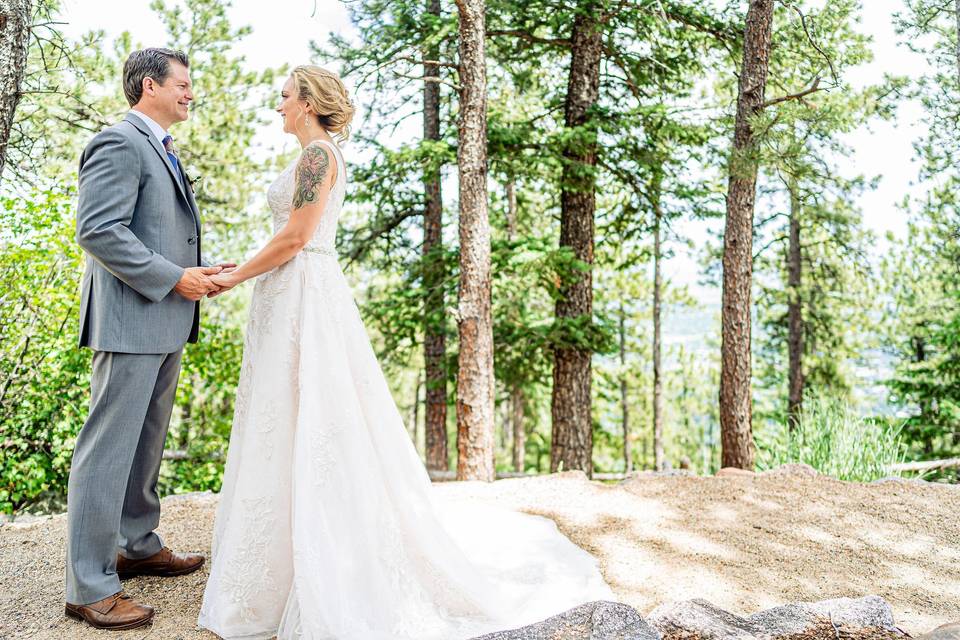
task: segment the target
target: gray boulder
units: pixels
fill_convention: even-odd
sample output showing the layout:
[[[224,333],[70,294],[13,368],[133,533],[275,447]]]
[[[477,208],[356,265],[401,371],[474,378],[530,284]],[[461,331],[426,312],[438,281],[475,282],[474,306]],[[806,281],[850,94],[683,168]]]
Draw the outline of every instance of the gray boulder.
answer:
[[[815,477],[821,474],[811,466],[805,463],[788,463],[763,472],[762,475],[767,476],[807,477]]]
[[[664,640],[812,640],[816,639],[833,640],[840,638],[900,638],[903,634],[894,624],[892,608],[879,596],[867,596],[859,599],[841,598],[809,603],[792,603],[763,611],[745,618],[724,610],[704,600],[694,600],[670,603],[660,606],[649,614],[647,619],[661,634]],[[937,638],[933,640],[953,640]]]
[[[666,603],[656,608],[647,617],[647,621],[658,630],[665,640],[696,638],[703,640],[753,640],[762,635],[762,628],[747,619],[728,612],[702,599]]]
[[[960,622],[942,625],[929,632],[918,637],[916,640],[960,640]]]
[[[517,629],[497,632],[482,636],[473,640],[661,640],[658,632],[644,621],[643,617],[632,607],[619,603],[603,601],[597,601],[582,605],[538,623]]]
[[[748,620],[759,627],[764,635],[771,637],[784,637],[808,633],[825,622],[831,622],[838,627],[844,627],[851,630],[878,629],[889,631],[897,631],[890,605],[880,597],[872,595],[857,599],[845,598],[833,599],[810,603],[793,603],[769,609],[750,616]]]

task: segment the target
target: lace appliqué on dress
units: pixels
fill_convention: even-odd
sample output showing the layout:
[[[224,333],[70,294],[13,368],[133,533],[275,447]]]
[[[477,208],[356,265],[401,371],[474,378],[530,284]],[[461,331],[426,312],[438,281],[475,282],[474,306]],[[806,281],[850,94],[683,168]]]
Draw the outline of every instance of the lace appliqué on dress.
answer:
[[[242,620],[247,623],[259,621],[259,615],[256,603],[263,595],[273,592],[278,586],[275,579],[273,570],[266,560],[267,549],[277,523],[269,500],[261,497],[243,499],[242,536],[236,547],[232,549],[221,579],[224,587],[230,595],[230,599],[238,608]]]

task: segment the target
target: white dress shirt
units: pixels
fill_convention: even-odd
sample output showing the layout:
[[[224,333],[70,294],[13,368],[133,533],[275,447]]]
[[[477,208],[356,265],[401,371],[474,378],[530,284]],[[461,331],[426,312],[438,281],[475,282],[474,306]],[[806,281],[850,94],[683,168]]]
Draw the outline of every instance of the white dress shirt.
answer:
[[[160,125],[147,115],[135,109],[130,109],[130,112],[141,119],[147,126],[163,147],[163,140],[169,133],[160,126]]]

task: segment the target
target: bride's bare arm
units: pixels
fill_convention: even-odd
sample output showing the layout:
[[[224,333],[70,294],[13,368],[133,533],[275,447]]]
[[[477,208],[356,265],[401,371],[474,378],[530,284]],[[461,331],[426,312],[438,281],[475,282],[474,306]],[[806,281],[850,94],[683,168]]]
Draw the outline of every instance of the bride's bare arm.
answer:
[[[304,149],[296,168],[293,210],[286,225],[252,258],[231,272],[218,276],[214,283],[221,287],[221,292],[282,265],[299,253],[312,237],[318,226],[335,178],[336,166],[331,167],[330,152],[322,145],[309,145]]]

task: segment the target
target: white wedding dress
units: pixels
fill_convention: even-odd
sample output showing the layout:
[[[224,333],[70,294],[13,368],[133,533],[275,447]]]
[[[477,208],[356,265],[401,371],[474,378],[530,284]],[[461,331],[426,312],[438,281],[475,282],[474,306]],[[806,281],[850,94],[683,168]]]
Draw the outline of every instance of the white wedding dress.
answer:
[[[318,140],[334,152],[338,174],[315,236],[302,253],[257,280],[253,293],[223,486],[216,514],[211,566],[198,623],[224,638],[306,638],[312,640],[454,640],[531,623],[587,601],[613,598],[593,558],[564,537],[548,519],[477,504],[443,504],[435,494],[389,391],[333,246],[346,184],[345,166],[339,148]],[[295,166],[292,162],[269,188],[268,198],[277,231],[284,226],[291,211]]]

